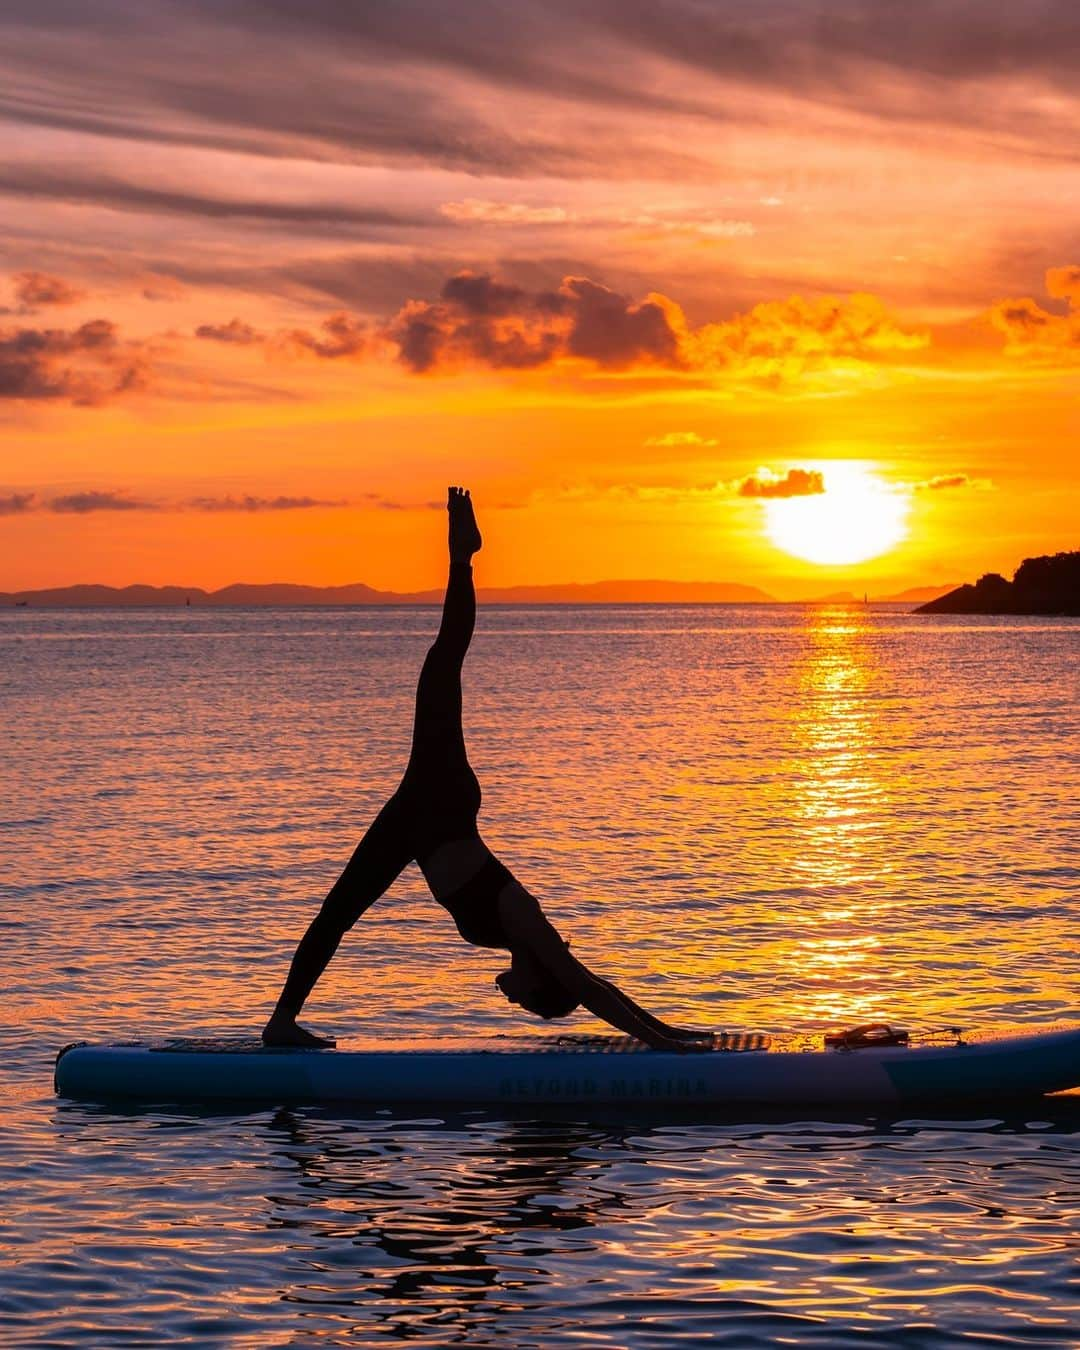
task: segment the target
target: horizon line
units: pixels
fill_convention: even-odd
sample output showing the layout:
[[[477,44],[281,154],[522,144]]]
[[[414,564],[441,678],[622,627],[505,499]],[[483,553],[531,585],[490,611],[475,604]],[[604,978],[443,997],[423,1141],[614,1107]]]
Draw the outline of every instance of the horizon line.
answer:
[[[89,581],[0,592],[0,605],[27,607],[35,603],[56,607],[114,607],[176,608],[210,604],[214,607],[268,605],[301,607],[316,604],[362,607],[437,605],[442,600],[442,586],[399,591],[381,589],[364,582],[320,584],[278,581],[274,582],[232,582],[218,588],[134,582],[120,586]],[[785,598],[746,582],[678,580],[662,578],[612,578],[585,582],[518,583],[477,587],[478,597],[489,604],[639,604],[643,605],[704,604],[878,603],[913,603],[950,592],[958,583],[907,586],[871,596],[868,587],[822,586],[821,593]],[[652,592],[640,596],[635,591]]]

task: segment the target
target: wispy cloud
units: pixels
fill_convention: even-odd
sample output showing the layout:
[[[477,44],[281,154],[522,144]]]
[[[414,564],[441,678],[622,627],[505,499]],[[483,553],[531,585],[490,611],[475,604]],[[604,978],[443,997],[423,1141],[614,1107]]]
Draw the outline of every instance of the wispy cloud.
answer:
[[[718,446],[718,441],[714,438],[704,437],[693,431],[672,431],[663,434],[650,437],[643,442],[644,446],[660,448],[689,447],[699,446],[704,448]]]
[[[13,493],[5,495],[0,495],[0,516],[23,514],[32,509],[35,495],[32,491],[27,493]]]
[[[205,512],[242,512],[249,513],[289,511],[341,507],[348,505],[348,501],[315,498],[310,496],[297,496],[281,495],[273,497],[265,497],[249,494],[238,496],[228,495],[220,497],[202,496],[191,498],[179,505],[183,508]]]
[[[100,512],[154,511],[160,509],[156,503],[131,497],[119,492],[102,490],[90,490],[50,498],[47,504],[49,510],[59,514],[76,514],[81,515]]]
[[[228,194],[201,193],[186,188],[140,183],[101,172],[91,172],[68,165],[61,171],[45,166],[20,162],[0,167],[0,191],[23,198],[54,200],[122,211],[198,217],[207,220],[235,220],[253,225],[366,227],[376,231],[394,230],[431,221],[429,215],[396,212],[378,204],[367,205],[345,200],[319,202],[262,197],[241,197]],[[4,105],[0,95],[0,112]]]
[[[470,198],[459,201],[452,201],[441,204],[438,209],[441,215],[456,222],[471,224],[525,225],[540,225],[563,224],[573,219],[574,214],[559,206],[544,206]]]
[[[33,492],[15,493],[0,497],[0,515],[13,515],[38,510],[64,515],[84,515],[99,512],[156,512],[259,513],[345,507],[351,504],[345,499],[331,499],[305,495],[264,496],[253,494],[202,495],[188,498],[153,500],[115,489],[87,489],[77,492],[46,497]],[[363,495],[378,506],[397,509],[399,505],[372,493]]]
[[[64,306],[74,304],[85,297],[85,292],[59,277],[37,271],[24,271],[15,275],[13,281],[16,299],[21,305],[31,309],[47,306]]]
[[[1022,11],[994,0],[962,7],[925,0],[894,7],[839,0],[826,7],[776,0],[757,6],[703,5],[696,0],[653,0],[651,5],[475,0],[448,25],[444,0],[356,7],[323,0],[234,9],[204,4],[148,4],[133,25],[128,6],[67,8],[63,25],[44,25],[32,0],[12,0],[5,8],[0,107],[9,120],[106,136],[245,150],[270,155],[433,166],[511,178],[529,173],[629,177],[647,163],[652,176],[677,176],[710,161],[709,123],[726,125],[767,99],[797,100],[805,115],[816,107],[892,127],[904,123],[1005,134],[1001,92],[1012,94],[1011,135],[1054,150],[1073,143],[1070,106],[1080,72],[1072,7],[1057,0],[1029,0]]]
[[[236,317],[225,323],[217,324],[200,324],[195,330],[196,337],[229,344],[248,345],[255,344],[264,340],[264,335],[259,333],[253,326]]]
[[[984,478],[973,478],[963,473],[954,473],[934,476],[926,480],[919,481],[911,484],[911,490],[916,491],[935,491],[964,489],[977,490],[987,490],[993,487],[992,481]]]

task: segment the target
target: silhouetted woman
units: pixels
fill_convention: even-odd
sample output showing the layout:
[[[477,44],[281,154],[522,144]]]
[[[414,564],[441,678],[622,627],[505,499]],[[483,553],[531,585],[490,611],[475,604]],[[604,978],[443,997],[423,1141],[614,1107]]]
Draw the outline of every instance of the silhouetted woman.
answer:
[[[670,1026],[649,1014],[610,982],[597,977],[572,955],[536,900],[483,843],[476,826],[482,791],[466,755],[462,726],[461,670],[474,628],[476,609],[471,560],[482,544],[468,491],[452,486],[448,494],[450,567],[440,630],[426,657],[419,677],[411,754],[402,782],[369,828],[299,944],[278,1003],[262,1034],[265,1042],[277,1045],[328,1046],[334,1041],[314,1035],[296,1023],[301,1008],[346,933],[413,860],[417,862],[435,899],[451,914],[463,939],[474,945],[509,950],[512,964],[495,981],[509,1001],[544,1019],[562,1017],[581,1005],[614,1027],[661,1049],[699,1049],[710,1043],[708,1034]]]

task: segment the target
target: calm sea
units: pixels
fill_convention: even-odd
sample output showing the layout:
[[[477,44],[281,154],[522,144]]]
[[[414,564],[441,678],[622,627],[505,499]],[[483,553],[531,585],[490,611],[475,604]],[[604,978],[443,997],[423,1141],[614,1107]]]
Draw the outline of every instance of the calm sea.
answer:
[[[296,939],[404,766],[414,678],[438,619],[435,610],[193,610],[5,612],[0,618],[0,963],[5,1012],[0,1021],[0,1341],[10,1346],[346,1346],[412,1339],[440,1346],[908,1345],[1077,1345],[1080,1329],[1080,1097],[1036,1103],[1029,1113],[941,1118],[592,1115],[588,1112],[256,1110],[243,1113],[109,1108],[58,1101],[51,1093],[52,1054],[71,1039],[257,1030],[276,994]],[[872,1019],[987,1027],[1078,1019],[1080,621],[917,617],[896,608],[723,607],[486,609],[466,668],[466,736],[486,794],[481,826],[491,845],[537,895],[583,959],[663,1014],[713,1026],[805,1030]],[[355,929],[308,1007],[309,1024],[338,1034],[506,1032],[521,1025],[493,987],[500,955],[465,947],[412,868]]]

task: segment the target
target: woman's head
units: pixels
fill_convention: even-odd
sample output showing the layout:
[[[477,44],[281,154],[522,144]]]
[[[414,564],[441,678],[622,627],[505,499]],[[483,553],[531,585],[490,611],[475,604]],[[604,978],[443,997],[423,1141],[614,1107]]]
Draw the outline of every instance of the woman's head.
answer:
[[[566,1016],[579,1006],[579,1000],[549,974],[543,966],[527,953],[516,951],[512,955],[511,968],[496,977],[496,984],[510,1002],[543,1019],[549,1020]]]

